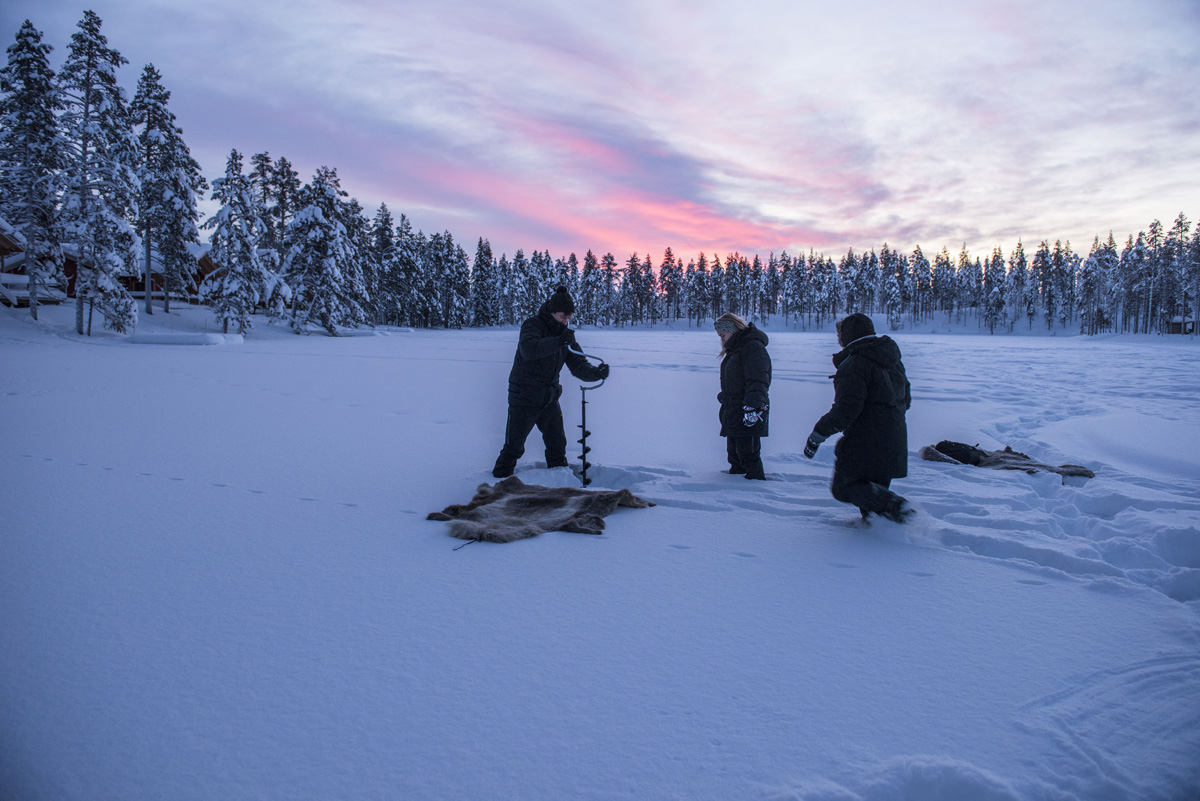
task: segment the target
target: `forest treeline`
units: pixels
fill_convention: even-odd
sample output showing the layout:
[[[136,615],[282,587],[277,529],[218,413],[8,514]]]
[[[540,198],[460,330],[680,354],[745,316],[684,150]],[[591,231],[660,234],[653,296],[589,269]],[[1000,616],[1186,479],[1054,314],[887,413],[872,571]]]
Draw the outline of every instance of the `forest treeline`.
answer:
[[[667,248],[660,257],[635,253],[620,261],[613,254],[554,257],[547,251],[494,255],[487,239],[478,237],[472,257],[448,232],[425,234],[382,204],[371,217],[341,186],[336,170],[321,166],[306,184],[286,158],[230,152],[224,174],[208,182],[189,152],[156,68],[146,64],[131,102],[116,79],[126,60],[106,43],[97,14],[85,11],[57,73],[49,66],[51,48],[28,20],[19,30],[0,78],[0,213],[24,248],[34,318],[39,288],[62,283],[66,259],[76,262],[76,329],[89,333],[94,310],[113,331],[130,330],[136,323],[138,308],[126,287],[128,277],[140,277],[148,288],[157,274],[165,286],[164,301],[193,294],[210,306],[225,331],[246,332],[257,314],[289,324],[296,332],[373,325],[450,328],[516,324],[534,312],[557,284],[567,286],[576,298],[578,322],[599,325],[700,324],[725,312],[807,329],[849,312],[886,315],[894,330],[942,316],[998,333],[1037,326],[1095,332],[1166,332],[1174,322],[1200,317],[1200,233],[1181,212],[1169,227],[1157,220],[1123,242],[1096,237],[1085,258],[1063,240],[979,256],[944,249],[930,257],[919,247],[903,253],[887,245],[834,258],[821,254],[697,254],[683,259]],[[194,251],[207,238],[213,272],[200,273]],[[202,221],[197,202],[209,191],[219,210]]]

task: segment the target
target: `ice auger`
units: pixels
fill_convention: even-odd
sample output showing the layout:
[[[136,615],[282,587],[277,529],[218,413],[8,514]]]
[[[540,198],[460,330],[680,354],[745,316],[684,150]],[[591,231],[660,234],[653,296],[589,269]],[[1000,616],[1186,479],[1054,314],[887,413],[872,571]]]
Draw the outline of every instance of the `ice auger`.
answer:
[[[581,413],[581,422],[578,427],[582,430],[582,436],[578,441],[581,445],[582,451],[580,456],[581,464],[580,479],[584,488],[591,484],[591,480],[587,475],[587,471],[591,464],[586,458],[591,449],[587,444],[587,438],[591,433],[586,426],[587,391],[600,388],[604,383],[606,379],[602,379],[597,383],[590,385],[581,385],[582,402]],[[606,363],[598,357],[585,353],[576,345],[568,350],[587,359],[598,361],[597,367]]]

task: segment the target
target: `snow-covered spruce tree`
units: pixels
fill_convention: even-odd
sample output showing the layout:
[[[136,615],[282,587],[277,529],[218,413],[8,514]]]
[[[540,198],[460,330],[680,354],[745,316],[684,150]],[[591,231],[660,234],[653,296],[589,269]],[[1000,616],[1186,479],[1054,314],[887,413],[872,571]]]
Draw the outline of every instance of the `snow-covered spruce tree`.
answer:
[[[194,279],[196,261],[185,245],[199,242],[197,195],[207,190],[207,183],[175,123],[175,116],[167,107],[171,94],[161,85],[161,76],[152,64],[147,64],[142,74],[130,109],[134,126],[140,126],[139,140],[142,158],[140,169],[141,193],[139,206],[140,230],[144,245],[145,311],[152,315],[152,254],[156,244],[164,282],[163,310],[169,312],[171,294],[185,291]]]
[[[658,269],[659,283],[661,290],[663,309],[663,317],[669,325],[681,317],[681,303],[683,275],[679,263],[673,253],[672,249],[668,246],[665,250]]]
[[[284,235],[283,278],[292,291],[290,325],[295,333],[308,333],[310,323],[317,323],[332,336],[337,336],[339,326],[356,327],[366,322],[368,317],[365,307],[368,294],[363,278],[357,233],[359,224],[354,218],[356,205],[343,199],[349,194],[341,189],[336,170],[323,166],[317,170],[311,182],[300,191],[300,207],[288,226]]]
[[[261,247],[278,249],[280,237],[271,215],[274,204],[274,164],[269,152],[264,151],[250,156],[248,179],[256,204],[263,210],[264,235]]]
[[[585,255],[579,283],[579,290],[576,298],[577,316],[581,324],[595,325],[599,322],[598,315],[599,301],[601,289],[601,277],[598,260],[590,248]]]
[[[659,291],[658,282],[649,253],[647,253],[642,264],[644,306],[646,310],[646,315],[652,327],[657,321],[663,317],[663,312],[661,306],[661,296]]]
[[[270,293],[279,299],[281,307],[274,310],[279,313],[291,293],[286,286],[271,285],[272,294],[267,287],[272,277],[262,263],[259,245],[266,233],[261,209],[244,174],[241,154],[236,149],[230,152],[224,176],[213,181],[212,199],[221,204],[216,214],[204,223],[204,228],[212,230],[210,258],[217,267],[216,271],[207,277],[200,289],[201,300],[210,305],[226,333],[233,327],[242,335],[252,327],[251,316],[258,305],[267,301]]]
[[[0,213],[17,232],[25,250],[26,275],[29,281],[29,306],[32,317],[37,320],[40,289],[63,281],[61,247],[58,227],[57,186],[58,171],[64,166],[64,149],[58,133],[57,111],[59,103],[54,74],[47,58],[53,48],[42,43],[42,35],[27,19],[17,33],[15,43],[7,48],[7,63],[0,73]]]
[[[883,283],[883,298],[884,308],[887,314],[890,329],[894,331],[903,327],[903,313],[904,307],[902,293],[897,274],[893,274],[886,277]]]
[[[600,268],[602,276],[601,292],[598,312],[604,325],[612,325],[616,320],[617,299],[619,279],[619,271],[615,257],[611,252],[607,252],[601,261]]]
[[[471,276],[471,296],[472,324],[481,327],[500,324],[500,287],[497,266],[488,241],[479,236]]]
[[[525,319],[533,315],[541,302],[540,295],[531,295],[531,280],[529,259],[525,255],[523,249],[518,249],[510,263],[508,273],[509,300],[513,310],[514,322],[519,324]]]
[[[972,260],[964,243],[957,260],[956,268],[957,306],[961,323],[967,310],[973,311],[978,325],[981,308],[985,305],[984,286],[984,272],[981,261],[977,258]]]
[[[513,303],[512,268],[506,254],[502,254],[496,266],[499,296],[498,320],[500,324],[511,325],[516,321],[516,315]]]
[[[579,264],[575,253],[570,253],[565,259],[559,258],[554,260],[554,270],[555,276],[551,287],[565,286],[574,298],[579,294]]]
[[[1081,331],[1088,335],[1094,335],[1103,328],[1103,286],[1102,247],[1097,236],[1094,240],[1089,256],[1084,262],[1079,273],[1079,308],[1083,317]]]
[[[368,234],[368,242],[363,254],[365,267],[364,271],[370,296],[370,309],[374,325],[392,324],[395,305],[395,300],[391,293],[391,277],[395,269],[396,253],[394,222],[386,203],[382,203],[372,221]]]
[[[1190,223],[1184,214],[1180,213],[1167,233],[1164,247],[1166,254],[1167,269],[1171,275],[1171,297],[1168,312],[1168,320],[1178,317],[1185,318],[1190,313],[1192,306],[1188,267]]]
[[[416,236],[406,215],[402,214],[395,228],[395,255],[394,266],[388,273],[386,282],[390,308],[394,324],[408,326],[416,325],[418,264],[419,260]]]
[[[1004,323],[1005,262],[1001,247],[995,247],[983,273],[983,320],[990,333],[994,335],[996,326]]]
[[[714,320],[727,311],[728,302],[726,296],[727,285],[726,285],[724,269],[718,255],[714,252],[709,273],[709,292],[710,310]]]
[[[1101,300],[1105,324],[1105,330],[1114,331],[1120,318],[1121,300],[1121,293],[1118,285],[1119,267],[1119,250],[1112,232],[1110,231],[1108,238],[1102,247],[1099,256],[1102,290]]]
[[[932,291],[936,310],[946,311],[946,321],[950,323],[956,304],[956,297],[957,283],[955,269],[946,247],[935,257],[932,268]]]
[[[1014,331],[1017,320],[1026,314],[1026,299],[1029,292],[1029,283],[1028,266],[1021,240],[1019,240],[1008,260],[1008,269],[1005,281],[1005,300],[1010,332]]]
[[[447,231],[430,237],[426,253],[426,265],[430,281],[430,298],[434,309],[433,323],[446,328],[462,328],[469,318],[470,273],[466,253],[454,243],[452,235]]]
[[[843,283],[846,288],[846,312],[868,312],[869,310],[866,306],[866,284],[861,268],[861,261],[851,247],[840,261],[838,267]]]
[[[137,198],[140,190],[137,169],[139,160],[137,140],[132,130],[125,93],[117,82],[116,71],[128,61],[108,45],[100,30],[102,21],[94,12],[86,11],[68,47],[68,57],[58,76],[63,112],[59,122],[68,148],[61,211],[64,237],[77,248],[76,303],[76,333],[91,334],[91,313],[85,322],[84,309],[100,308],[108,328],[121,333],[134,328],[137,318],[136,304],[118,280],[119,274],[135,275],[140,240],[131,221],[137,214]]]
[[[701,250],[695,262],[695,270],[689,291],[689,319],[694,319],[698,327],[702,325],[706,319],[711,306],[711,286],[707,260],[705,255]]]
[[[912,294],[911,318],[915,322],[927,317],[932,317],[934,309],[932,272],[930,263],[923,253],[922,249],[917,244],[909,260],[909,284]]]
[[[1193,336],[1200,336],[1200,223],[1198,223],[1189,242],[1186,272],[1191,293],[1192,307]]]

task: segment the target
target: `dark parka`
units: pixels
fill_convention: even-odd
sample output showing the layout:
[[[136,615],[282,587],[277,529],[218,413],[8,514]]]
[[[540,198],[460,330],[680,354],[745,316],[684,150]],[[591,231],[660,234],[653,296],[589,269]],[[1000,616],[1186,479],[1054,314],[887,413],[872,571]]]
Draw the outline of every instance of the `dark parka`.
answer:
[[[769,411],[763,411],[762,417],[756,425],[748,427],[743,424],[744,406],[749,406],[757,410],[767,410],[772,368],[771,361],[766,349],[769,340],[765,332],[750,323],[748,327],[733,334],[725,345],[725,355],[720,369],[721,390],[718,396],[720,407],[721,436],[755,436],[764,437],[768,435]]]
[[[544,407],[561,397],[562,391],[559,375],[564,364],[581,381],[596,381],[600,379],[597,366],[591,365],[583,356],[568,351],[568,345],[574,343],[573,333],[562,336],[568,328],[555,320],[544,304],[537,315],[526,320],[521,327],[518,346],[509,378],[509,403],[517,406]]]
[[[905,414],[911,404],[910,388],[897,344],[890,337],[870,335],[854,341],[832,357],[837,372],[834,377],[835,399],[832,408],[816,424],[813,431],[826,438],[840,431],[844,434],[835,447],[835,470],[849,478],[875,481],[905,477],[907,473],[907,434]]]

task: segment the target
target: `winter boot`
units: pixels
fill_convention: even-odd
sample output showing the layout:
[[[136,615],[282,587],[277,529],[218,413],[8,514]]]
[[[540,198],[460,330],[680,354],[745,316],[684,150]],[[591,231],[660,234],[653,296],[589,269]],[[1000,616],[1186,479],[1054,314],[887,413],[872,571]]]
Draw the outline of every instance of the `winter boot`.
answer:
[[[894,495],[888,502],[884,509],[880,511],[880,515],[893,522],[902,524],[906,522],[915,514],[915,510],[911,506],[904,498],[898,495]]]

